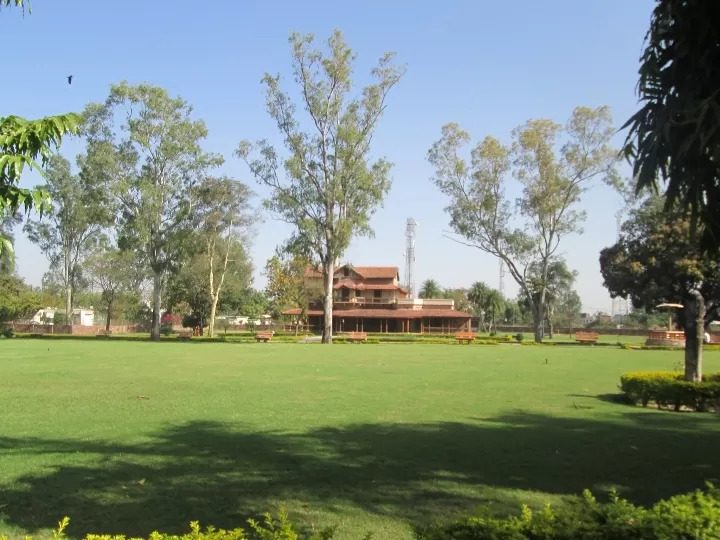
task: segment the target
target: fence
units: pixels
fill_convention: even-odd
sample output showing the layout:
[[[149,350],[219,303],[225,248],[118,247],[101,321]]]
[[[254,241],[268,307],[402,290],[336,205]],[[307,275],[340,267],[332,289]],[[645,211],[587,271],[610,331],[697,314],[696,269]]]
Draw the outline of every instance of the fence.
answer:
[[[56,325],[33,323],[9,323],[7,324],[15,333],[48,334],[93,335],[105,330],[105,326],[60,325]],[[115,334],[130,333],[139,331],[139,327],[135,325],[114,325],[110,327],[110,331]]]

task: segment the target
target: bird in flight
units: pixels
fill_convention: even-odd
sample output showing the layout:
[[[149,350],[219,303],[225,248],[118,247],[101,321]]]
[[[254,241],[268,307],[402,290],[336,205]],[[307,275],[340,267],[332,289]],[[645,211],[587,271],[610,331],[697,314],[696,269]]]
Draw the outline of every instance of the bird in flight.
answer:
[[[67,77],[68,83],[68,84],[72,84],[73,75],[71,75]]]

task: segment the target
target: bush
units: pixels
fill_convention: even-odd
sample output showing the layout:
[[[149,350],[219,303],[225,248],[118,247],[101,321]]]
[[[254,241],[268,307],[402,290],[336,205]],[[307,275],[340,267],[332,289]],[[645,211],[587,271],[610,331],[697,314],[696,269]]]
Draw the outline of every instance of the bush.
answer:
[[[654,402],[659,408],[671,408],[677,412],[684,407],[697,411],[705,411],[710,406],[720,406],[720,374],[709,375],[701,382],[693,382],[684,380],[683,375],[678,372],[634,372],[625,374],[621,378],[620,388],[627,398],[635,404],[639,403],[646,407],[650,402]]]
[[[571,540],[583,538],[602,539],[645,539],[650,540],[692,538],[702,539],[718,538],[720,534],[720,491],[709,485],[707,492],[697,491],[690,494],[676,496],[658,503],[651,510],[635,506],[611,492],[610,503],[600,503],[586,490],[581,501],[556,508],[548,506],[536,513],[523,505],[521,515],[503,518],[485,517],[470,517],[448,524],[435,526],[416,531],[417,540],[521,540],[525,539],[542,540]]]
[[[0,333],[3,337],[9,339],[14,337],[14,330],[10,327],[3,327]]]
[[[248,520],[249,529],[238,528],[230,530],[216,529],[211,526],[202,531],[199,522],[190,522],[190,532],[180,535],[154,532],[149,536],[149,540],[332,540],[336,536],[337,527],[329,527],[318,531],[298,532],[290,521],[286,512],[281,510],[276,518],[269,514],[265,514],[262,523],[252,519]],[[71,521],[66,516],[58,525],[58,529],[52,532],[51,540],[67,540],[65,530]],[[126,536],[105,534],[88,534],[85,540],[126,540]],[[0,540],[8,540],[7,536],[0,535]],[[34,540],[29,536],[25,536],[26,540]]]
[[[523,341],[524,337],[523,333],[517,333],[515,337],[516,341],[520,343]]]

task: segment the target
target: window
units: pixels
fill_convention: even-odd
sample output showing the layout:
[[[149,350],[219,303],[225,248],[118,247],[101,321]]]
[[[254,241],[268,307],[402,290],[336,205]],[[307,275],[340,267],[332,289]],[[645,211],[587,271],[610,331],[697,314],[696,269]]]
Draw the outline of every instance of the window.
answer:
[[[374,297],[375,299],[379,299],[382,298],[382,290],[374,290]]]
[[[356,297],[360,297],[361,295],[361,291],[359,290],[355,290],[355,295]]]
[[[349,277],[350,275],[350,271],[348,267],[347,266],[343,268],[343,276],[345,277]]]

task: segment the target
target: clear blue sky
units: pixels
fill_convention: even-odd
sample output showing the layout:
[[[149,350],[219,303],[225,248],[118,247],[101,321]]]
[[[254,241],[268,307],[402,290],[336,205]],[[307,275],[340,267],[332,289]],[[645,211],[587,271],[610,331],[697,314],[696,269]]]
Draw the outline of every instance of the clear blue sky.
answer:
[[[610,105],[619,127],[635,108],[634,88],[641,46],[653,5],[652,0],[554,0],[542,2],[528,0],[421,2],[372,0],[352,3],[308,0],[266,2],[163,0],[135,3],[88,0],[32,0],[33,13],[24,17],[15,9],[0,13],[0,34],[12,61],[0,86],[0,115],[15,114],[31,117],[81,110],[89,101],[103,101],[112,82],[153,83],[187,99],[211,131],[206,147],[227,157],[226,172],[255,185],[245,166],[231,155],[239,139],[277,138],[275,128],[265,112],[260,78],[266,71],[288,75],[287,86],[291,86],[288,36],[291,31],[312,32],[323,39],[338,27],[358,55],[357,74],[363,78],[383,51],[397,51],[399,61],[408,64],[407,76],[393,93],[374,142],[374,152],[394,161],[392,192],[372,222],[377,238],[355,240],[344,259],[358,265],[403,265],[405,219],[412,215],[418,222],[416,282],[434,277],[444,286],[467,286],[478,279],[496,287],[499,279],[498,261],[476,250],[456,245],[441,236],[448,222],[443,210],[445,203],[429,180],[431,171],[424,156],[445,122],[457,121],[477,140],[489,134],[507,141],[512,128],[531,118],[548,118],[564,123],[575,105]],[[598,250],[614,242],[619,198],[601,187],[587,195],[584,206],[588,214],[584,235],[566,239],[562,247],[570,266],[580,272],[577,287],[587,311],[611,309],[598,269]],[[48,266],[44,256],[17,231],[18,273],[36,285]],[[259,270],[289,230],[268,216],[255,238],[252,253]],[[63,146],[62,153],[72,159],[82,146],[73,141]],[[32,173],[23,180],[28,187],[39,181]],[[507,276],[506,292],[513,295],[517,289]],[[265,285],[258,270],[255,285]],[[69,74],[74,75],[72,87],[65,80]]]

